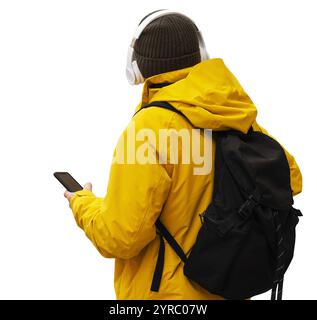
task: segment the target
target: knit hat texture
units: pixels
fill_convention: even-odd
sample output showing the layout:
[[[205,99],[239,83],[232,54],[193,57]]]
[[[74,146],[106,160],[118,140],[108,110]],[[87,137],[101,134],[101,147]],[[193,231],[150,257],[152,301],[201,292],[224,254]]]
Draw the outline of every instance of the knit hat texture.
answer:
[[[193,22],[188,18],[180,14],[168,14],[154,20],[144,28],[140,36],[136,41],[134,47],[134,54],[139,68],[143,77],[147,78],[160,73],[181,69],[195,65],[201,61],[197,28]]]

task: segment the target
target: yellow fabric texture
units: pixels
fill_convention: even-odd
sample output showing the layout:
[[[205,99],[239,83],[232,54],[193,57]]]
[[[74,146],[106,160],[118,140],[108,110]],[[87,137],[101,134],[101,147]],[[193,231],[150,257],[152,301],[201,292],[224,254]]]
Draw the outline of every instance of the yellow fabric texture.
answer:
[[[194,243],[201,224],[199,214],[203,212],[212,200],[213,182],[213,169],[209,175],[193,175],[194,164],[139,164],[121,164],[112,162],[107,190],[105,198],[95,196],[92,192],[85,190],[76,192],[71,201],[71,207],[78,226],[82,229],[98,250],[104,257],[115,258],[115,268],[114,283],[117,299],[223,299],[218,296],[209,293],[183,275],[183,263],[165,241],[166,250],[163,275],[159,292],[151,292],[150,288],[158,252],[159,240],[155,227],[155,221],[159,217],[183,249],[187,255]],[[190,68],[169,72],[151,77],[144,84],[141,102],[136,110],[140,108],[141,104],[156,101],[168,101],[187,116],[194,126],[216,130],[236,129],[245,132],[252,126],[256,130],[266,131],[256,123],[257,109],[237,80],[221,59],[217,58],[202,62]],[[179,129],[185,128],[192,129],[191,125],[179,115],[168,110],[153,107],[138,112],[120,138],[127,139],[127,132],[133,121],[136,132],[143,128],[150,128],[157,134],[160,128]],[[287,151],[287,156],[291,171],[291,185],[294,195],[301,191],[302,181],[299,169],[293,157]],[[158,89],[150,89],[151,85],[166,82],[172,84]],[[159,157],[159,150],[153,145],[149,148],[155,157]],[[126,146],[118,143],[117,151],[125,151]],[[136,141],[136,148],[145,143]],[[178,145],[179,153],[181,155],[181,144]],[[199,139],[204,140],[203,133]],[[169,145],[169,149],[175,147]]]

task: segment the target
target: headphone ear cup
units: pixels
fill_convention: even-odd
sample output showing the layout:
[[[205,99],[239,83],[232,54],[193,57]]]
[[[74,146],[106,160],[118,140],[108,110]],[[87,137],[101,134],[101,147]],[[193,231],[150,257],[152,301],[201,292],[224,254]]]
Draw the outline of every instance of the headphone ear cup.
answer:
[[[200,53],[201,57],[201,61],[208,60],[209,58],[209,56],[205,46],[204,40],[200,31],[197,32],[199,43]]]
[[[131,85],[135,84],[136,78],[133,68],[132,62],[134,49],[132,48],[134,47],[129,46],[128,51],[127,57],[126,70],[126,76],[128,80],[128,81]]]
[[[204,61],[209,59],[209,56],[205,48],[201,47],[200,46],[200,51],[201,61]]]
[[[144,79],[141,73],[137,64],[136,60],[135,59],[132,63],[132,68],[135,76],[135,80],[134,84],[139,84],[145,81],[144,80]]]
[[[132,66],[126,68],[126,76],[128,80],[128,81],[131,85],[135,84],[135,79],[136,81],[135,75],[132,68],[130,67]]]

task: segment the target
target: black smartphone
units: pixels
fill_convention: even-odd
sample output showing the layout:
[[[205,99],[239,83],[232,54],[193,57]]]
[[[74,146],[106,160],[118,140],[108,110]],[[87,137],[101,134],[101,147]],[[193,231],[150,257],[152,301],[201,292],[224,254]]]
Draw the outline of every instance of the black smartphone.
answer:
[[[75,192],[83,189],[83,187],[67,172],[55,172],[54,175],[59,182],[70,192]]]

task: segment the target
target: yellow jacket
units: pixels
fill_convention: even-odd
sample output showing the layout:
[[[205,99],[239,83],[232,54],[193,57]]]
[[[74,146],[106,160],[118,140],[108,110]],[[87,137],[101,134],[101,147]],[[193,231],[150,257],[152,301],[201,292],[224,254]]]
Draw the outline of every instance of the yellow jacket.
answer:
[[[203,212],[211,201],[213,186],[213,169],[209,175],[193,175],[194,163],[184,164],[142,164],[138,163],[122,164],[113,161],[111,169],[107,191],[105,198],[96,197],[92,192],[85,190],[77,192],[71,201],[71,207],[78,225],[83,229],[87,236],[104,257],[115,258],[115,271],[114,282],[117,299],[221,299],[221,297],[209,293],[183,276],[183,264],[167,243],[165,243],[165,258],[163,274],[159,292],[151,292],[150,288],[159,248],[159,237],[156,232],[155,223],[158,216],[188,255],[201,225],[199,214]],[[237,80],[227,68],[221,59],[210,59],[191,67],[154,76],[145,81],[141,102],[137,109],[144,103],[155,101],[168,101],[188,117],[194,126],[216,130],[234,129],[246,132],[252,124],[254,130],[263,130],[256,122],[256,108]],[[156,107],[143,110],[136,114],[119,141],[126,141],[128,129],[133,122],[136,132],[143,128],[150,128],[156,133],[162,128],[173,128],[177,130],[184,128],[192,129],[188,122],[176,113]],[[291,170],[291,185],[294,195],[301,192],[302,184],[301,173],[293,157],[286,152]],[[116,154],[125,151],[127,144],[118,143]],[[153,84],[172,83],[161,88],[153,88]],[[136,149],[145,142],[135,141]],[[157,156],[158,150],[152,145],[152,152]]]

